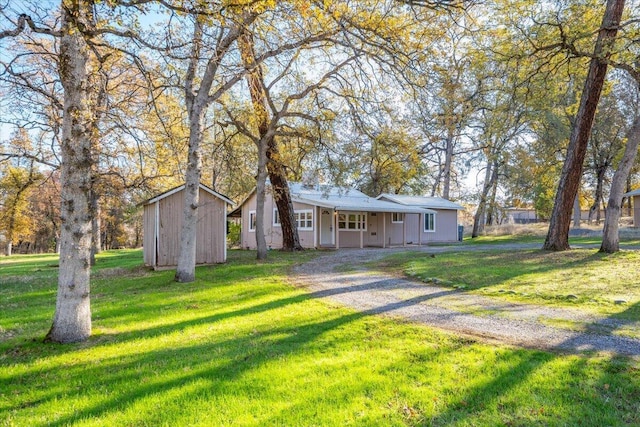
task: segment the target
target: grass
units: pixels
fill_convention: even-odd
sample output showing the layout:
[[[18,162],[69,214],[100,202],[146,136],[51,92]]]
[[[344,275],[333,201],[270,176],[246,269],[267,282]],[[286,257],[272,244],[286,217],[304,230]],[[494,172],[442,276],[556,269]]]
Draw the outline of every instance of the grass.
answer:
[[[55,300],[56,260],[54,256],[17,256],[0,262],[0,426],[124,425],[133,426],[231,425],[236,426],[335,426],[354,425],[515,426],[544,425],[619,426],[640,424],[640,368],[637,360],[603,355],[567,355],[489,345],[386,317],[368,316],[322,301],[289,281],[290,266],[315,254],[270,253],[270,261],[256,265],[253,252],[232,252],[226,265],[198,268],[196,282],[182,285],[172,281],[173,271],[151,272],[140,268],[141,254],[137,251],[101,253],[92,283],[93,337],[85,343],[65,345],[42,344],[41,340],[50,325]]]
[[[545,236],[534,234],[521,234],[519,235],[482,235],[475,238],[467,237],[464,238],[464,243],[470,245],[483,245],[519,244],[523,243],[544,245]],[[570,236],[569,241],[570,245],[576,245],[580,246],[584,245],[595,246],[599,247],[602,242],[602,236]],[[622,235],[620,238],[620,246],[623,248],[633,246],[640,246],[640,239],[634,236],[626,236]]]
[[[637,272],[640,267],[640,251],[621,251],[612,255],[599,253],[592,249],[577,249],[561,252],[547,252],[536,249],[514,251],[494,250],[440,253],[431,258],[419,253],[406,252],[397,254],[386,260],[387,264],[425,282],[452,287],[484,295],[539,304],[576,307],[626,319],[640,320],[640,283],[637,279]]]
[[[469,233],[464,239],[465,244],[478,245],[489,245],[519,243],[543,244],[548,230],[548,223],[535,223],[531,224],[506,224],[494,226],[487,226],[485,230],[476,238],[471,238]],[[581,227],[581,232],[593,233],[593,235],[570,235],[569,242],[573,245],[588,245],[599,246],[602,241],[601,233],[602,231],[602,224],[590,224],[583,223]],[[620,230],[619,235],[621,246],[640,246],[640,229],[631,227],[624,225]]]

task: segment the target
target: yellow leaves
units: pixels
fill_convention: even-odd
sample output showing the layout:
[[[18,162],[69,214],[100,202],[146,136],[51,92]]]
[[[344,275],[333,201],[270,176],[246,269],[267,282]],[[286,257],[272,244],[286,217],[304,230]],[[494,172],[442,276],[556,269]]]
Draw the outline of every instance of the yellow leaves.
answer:
[[[5,169],[0,177],[0,229],[7,238],[14,241],[29,234],[32,224],[31,216],[29,214],[29,197],[38,181],[43,177],[37,172],[24,168],[10,166]]]
[[[310,2],[306,1],[301,1],[298,6],[298,10],[302,18],[306,19],[310,18],[313,12],[312,11]]]
[[[224,0],[220,6],[220,9],[225,10],[231,10],[239,14],[243,13],[250,12],[261,14],[275,7],[277,3],[276,0]]]

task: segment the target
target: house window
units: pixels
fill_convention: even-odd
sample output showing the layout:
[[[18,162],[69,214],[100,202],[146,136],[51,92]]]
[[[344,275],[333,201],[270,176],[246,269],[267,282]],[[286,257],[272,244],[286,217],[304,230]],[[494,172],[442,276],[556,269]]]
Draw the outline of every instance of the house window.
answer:
[[[249,231],[255,231],[256,227],[256,211],[250,211],[249,214]]]
[[[302,211],[294,211],[294,220],[296,221],[297,229],[305,231],[306,230],[313,230],[313,210],[304,210]],[[278,209],[274,207],[273,214],[273,226],[281,226],[281,221]]]
[[[427,232],[434,232],[435,230],[435,213],[425,213],[424,216],[424,231]]]
[[[303,210],[294,212],[294,217],[297,225],[297,229],[302,231],[309,230],[313,230],[313,210]]]
[[[338,214],[338,230],[356,231],[360,231],[361,230],[366,231],[366,213],[350,213],[348,214]]]
[[[394,223],[403,223],[404,218],[404,214],[403,213],[393,212],[392,215],[391,222]]]
[[[276,226],[281,226],[281,223],[278,209],[274,207],[273,212],[273,225]]]

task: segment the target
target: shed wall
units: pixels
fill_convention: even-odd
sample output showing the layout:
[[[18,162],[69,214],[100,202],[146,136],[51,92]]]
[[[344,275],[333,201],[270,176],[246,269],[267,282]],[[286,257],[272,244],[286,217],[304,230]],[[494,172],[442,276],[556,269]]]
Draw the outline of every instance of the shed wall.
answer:
[[[154,266],[155,237],[155,203],[153,204],[144,205],[143,220],[143,253],[145,265]]]
[[[226,235],[226,202],[202,190],[200,192],[200,206],[198,210],[198,214],[196,254],[198,264],[203,264],[222,263],[226,261],[225,257]]]
[[[183,216],[183,192],[180,191],[158,201],[159,205],[159,221],[157,266],[161,267],[177,265],[180,243],[180,232]]]

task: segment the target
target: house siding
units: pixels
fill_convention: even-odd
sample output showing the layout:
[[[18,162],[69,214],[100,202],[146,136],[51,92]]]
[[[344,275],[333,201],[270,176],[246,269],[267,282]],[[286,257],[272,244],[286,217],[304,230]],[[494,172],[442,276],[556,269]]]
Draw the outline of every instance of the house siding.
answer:
[[[424,214],[405,214],[406,238],[406,243],[411,244],[435,242],[453,242],[458,240],[458,212],[454,209],[449,209],[435,208],[428,206],[419,206],[436,212],[435,225],[435,231],[431,232],[425,232],[423,223],[424,219]],[[392,224],[390,216],[388,214],[387,227],[391,226],[393,234],[391,244],[394,245],[402,244],[402,224]],[[394,202],[383,196],[382,200]]]
[[[431,242],[452,242],[457,240],[457,209],[429,209],[436,213],[435,232],[425,232],[423,224],[423,214],[404,213],[404,223],[392,223],[392,213],[373,212],[335,211],[329,209],[333,215],[355,213],[366,214],[366,230],[338,230],[335,237],[334,244],[340,248],[378,247],[397,246],[404,244],[427,244]],[[313,231],[299,231],[299,236],[303,247],[308,248],[320,247],[322,238],[320,234],[321,212],[327,208],[297,202],[293,202],[294,210],[309,210],[313,212],[313,219],[314,227]],[[270,189],[267,189],[265,200],[265,238],[267,246],[274,249],[282,248],[282,236],[281,227],[273,225],[273,213],[275,205]],[[250,231],[250,212],[256,211],[256,196],[254,192],[243,203],[241,207],[241,247],[247,249],[256,249],[255,231]],[[333,228],[337,229],[336,216],[332,220]],[[407,208],[399,203],[398,207]]]
[[[276,204],[269,190],[265,198],[264,216],[265,236],[267,247],[274,249],[278,249],[282,248],[282,233],[281,226],[273,226],[273,214]],[[241,216],[242,220],[241,227],[241,247],[245,249],[257,249],[255,231],[250,231],[250,212],[256,211],[257,202],[256,195],[254,192],[245,202],[242,207]],[[313,220],[314,226],[312,231],[305,231],[299,230],[299,236],[302,247],[307,248],[314,248],[314,233],[317,233],[317,219],[318,211],[314,206],[297,202],[293,202],[294,211],[309,210],[313,211]]]
[[[422,234],[422,242],[452,242],[457,240],[457,228],[458,224],[457,217],[457,210],[432,209],[436,211],[435,226],[435,232],[424,232],[424,227],[421,223],[420,228]],[[423,222],[424,218],[420,218]]]

